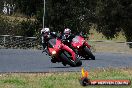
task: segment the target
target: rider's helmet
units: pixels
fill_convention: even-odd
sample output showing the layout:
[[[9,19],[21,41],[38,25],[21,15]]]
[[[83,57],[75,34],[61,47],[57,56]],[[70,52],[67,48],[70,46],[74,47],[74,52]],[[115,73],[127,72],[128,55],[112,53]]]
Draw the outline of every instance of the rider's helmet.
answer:
[[[66,37],[70,35],[71,34],[71,30],[68,28],[64,29],[64,32],[63,32]]]
[[[50,38],[50,29],[48,28],[43,28],[41,31],[41,33],[43,36],[48,38],[49,36]]]

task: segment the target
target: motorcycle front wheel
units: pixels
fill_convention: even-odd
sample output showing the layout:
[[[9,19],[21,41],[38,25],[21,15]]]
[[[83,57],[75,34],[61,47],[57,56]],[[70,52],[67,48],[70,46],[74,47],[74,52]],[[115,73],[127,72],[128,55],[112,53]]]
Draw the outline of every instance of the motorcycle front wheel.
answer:
[[[73,67],[80,66],[82,65],[82,63],[80,59],[76,58],[76,61],[73,61],[71,58],[71,54],[70,56],[68,52],[62,52],[64,53],[60,53],[62,54],[60,55],[63,60],[63,65],[64,63],[69,65]]]

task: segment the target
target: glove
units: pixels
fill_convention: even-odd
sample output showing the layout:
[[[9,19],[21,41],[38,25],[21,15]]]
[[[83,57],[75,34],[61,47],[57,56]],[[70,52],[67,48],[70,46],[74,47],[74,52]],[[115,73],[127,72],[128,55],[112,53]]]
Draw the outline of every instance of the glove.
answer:
[[[63,39],[60,40],[64,43],[66,41]]]

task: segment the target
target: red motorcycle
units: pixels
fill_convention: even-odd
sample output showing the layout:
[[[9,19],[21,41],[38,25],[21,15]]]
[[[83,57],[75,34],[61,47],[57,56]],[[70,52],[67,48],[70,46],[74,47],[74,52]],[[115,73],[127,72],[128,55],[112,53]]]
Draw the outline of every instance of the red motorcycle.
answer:
[[[81,66],[82,65],[82,61],[79,59],[74,51],[66,45],[65,46],[59,38],[52,38],[54,39],[50,39],[48,42],[48,46],[47,49],[49,53],[49,55],[53,58],[50,60],[54,63],[58,62],[62,62],[62,63],[65,67],[67,64],[73,67],[77,66]]]
[[[86,59],[92,58],[90,59],[95,60],[95,57],[92,53],[90,49],[91,46],[86,42],[84,37],[83,37],[79,34],[80,35],[76,35],[73,39],[72,37],[72,40],[67,40],[63,43],[66,44],[68,46],[69,46],[80,56],[85,58]],[[62,41],[63,41],[63,40],[62,39]],[[71,41],[71,42],[70,43],[70,41]]]
[[[90,49],[91,46],[85,41],[84,37],[80,36],[81,35],[76,35],[72,40],[71,44],[73,48],[77,51],[78,55],[79,55],[85,58],[86,59],[92,58],[90,59],[95,60],[95,57],[92,53]]]

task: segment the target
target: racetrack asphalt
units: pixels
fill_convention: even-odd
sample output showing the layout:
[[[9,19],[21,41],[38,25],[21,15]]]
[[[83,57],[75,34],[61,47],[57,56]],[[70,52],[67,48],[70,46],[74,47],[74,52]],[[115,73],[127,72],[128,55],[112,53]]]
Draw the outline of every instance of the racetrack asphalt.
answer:
[[[128,67],[132,67],[132,55],[118,53],[114,53],[98,52],[94,53],[96,60],[87,60],[81,59],[82,61],[82,65],[81,67],[76,67],[64,66],[60,63],[51,63],[49,56],[44,53],[43,54],[41,50],[27,49],[29,50],[19,49],[0,49],[0,72],[33,72],[55,72],[72,71],[80,71],[82,66],[86,69],[101,68],[114,67],[118,68],[117,67],[121,68]]]

